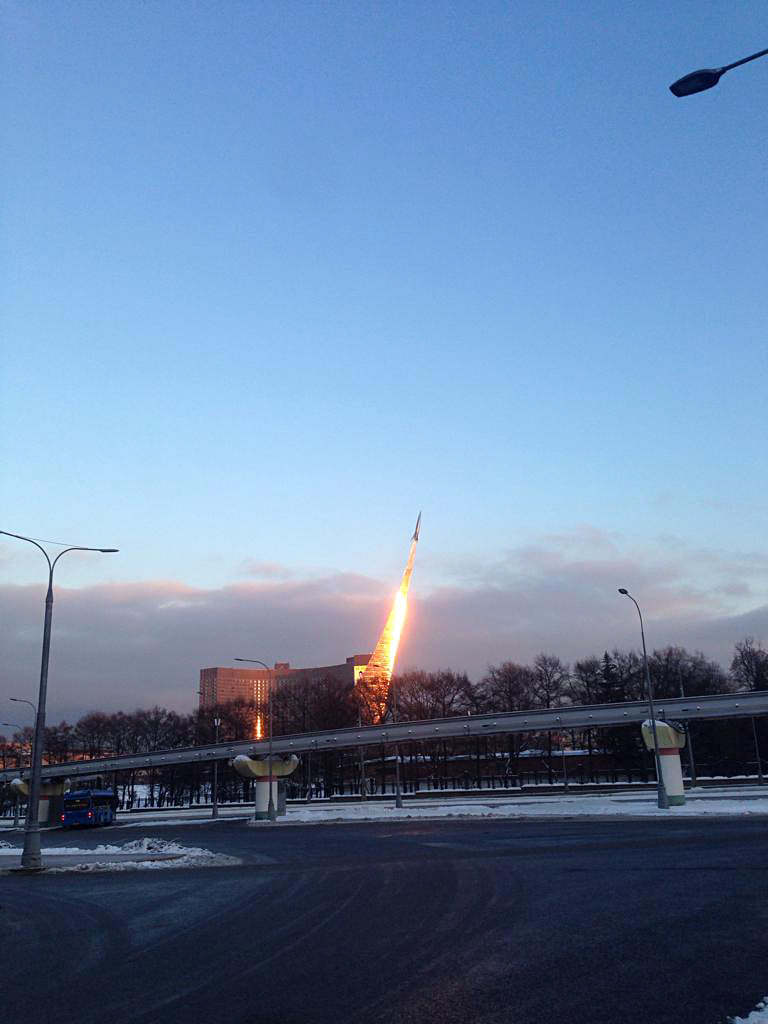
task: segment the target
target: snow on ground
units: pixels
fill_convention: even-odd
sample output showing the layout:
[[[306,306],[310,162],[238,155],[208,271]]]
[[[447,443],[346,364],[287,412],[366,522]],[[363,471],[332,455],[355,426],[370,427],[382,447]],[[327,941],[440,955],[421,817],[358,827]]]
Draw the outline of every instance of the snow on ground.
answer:
[[[101,861],[90,861],[73,863],[69,865],[55,865],[47,870],[55,873],[75,872],[80,873],[149,870],[161,870],[194,867],[228,867],[242,864],[242,859],[199,848],[186,848],[180,847],[178,856],[169,859],[149,860],[144,859],[112,861],[108,859]]]
[[[597,817],[601,818],[652,817],[672,819],[684,817],[768,815],[768,793],[764,787],[746,786],[697,789],[686,793],[686,805],[665,810],[657,809],[655,791],[636,792],[588,793],[581,791],[564,793],[508,794],[495,793],[466,795],[448,793],[438,798],[406,798],[402,810],[394,808],[394,796],[363,802],[351,798],[343,801],[317,800],[310,803],[289,803],[287,816],[280,819],[287,823],[324,823],[336,821],[373,821],[416,818],[485,817],[514,819],[532,817]],[[238,804],[220,807],[218,819],[212,819],[208,810],[203,808],[174,808],[157,811],[119,812],[116,829],[110,829],[109,835],[122,828],[143,829],[184,825],[206,825],[252,818],[252,805]],[[0,839],[0,855],[5,851]]]
[[[729,1024],[768,1024],[768,996],[765,996],[757,1005],[756,1009],[749,1013],[748,1017],[737,1017],[729,1019]]]
[[[53,861],[48,872],[73,872],[116,871],[178,868],[183,867],[214,867],[233,866],[242,863],[239,858],[213,852],[202,848],[184,846],[178,843],[157,838],[144,837],[121,845],[101,844],[91,849],[75,847],[49,847],[42,850],[43,857]],[[0,846],[0,855],[21,857],[22,846],[14,847],[2,842]],[[71,857],[73,862],[61,864],[57,860]],[[158,856],[163,859],[147,859]]]
[[[768,815],[768,797],[732,799],[698,799],[685,805],[666,810],[658,809],[654,794],[645,796],[555,797],[486,800],[478,798],[465,800],[406,802],[401,810],[396,808],[393,801],[346,805],[340,804],[306,805],[289,807],[285,822],[316,823],[338,821],[386,820],[416,818],[469,817],[509,818],[597,816],[601,817],[644,816],[670,819],[684,817],[750,815]]]
[[[224,814],[214,820],[209,813],[206,817],[199,817],[200,811],[196,812],[197,816],[187,816],[179,811],[155,812],[148,814],[138,814],[135,821],[133,814],[129,816],[118,816],[118,827],[123,828],[144,828],[148,825],[157,826],[165,826],[192,825],[230,823],[234,820],[245,820],[253,815],[252,807],[245,805],[238,805],[234,813]]]

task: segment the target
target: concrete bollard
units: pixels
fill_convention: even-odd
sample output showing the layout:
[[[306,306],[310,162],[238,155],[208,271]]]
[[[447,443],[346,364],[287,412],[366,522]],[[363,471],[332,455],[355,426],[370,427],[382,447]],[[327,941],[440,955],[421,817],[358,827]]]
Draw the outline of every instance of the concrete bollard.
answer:
[[[686,740],[684,728],[673,723],[655,720],[656,734],[659,746],[659,762],[664,786],[670,806],[684,805],[685,800],[680,751],[685,745]],[[642,722],[641,731],[646,748],[650,751],[654,751],[654,739],[651,719]]]

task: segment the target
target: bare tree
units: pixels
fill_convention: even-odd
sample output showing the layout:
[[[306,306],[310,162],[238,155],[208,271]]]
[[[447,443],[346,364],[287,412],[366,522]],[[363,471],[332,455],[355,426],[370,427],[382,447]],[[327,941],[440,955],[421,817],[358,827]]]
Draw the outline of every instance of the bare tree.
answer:
[[[731,675],[741,688],[753,691],[768,689],[768,652],[764,650],[760,643],[748,635],[743,641],[738,642],[735,646],[735,652],[731,665]]]
[[[534,671],[528,666],[505,660],[500,666],[488,666],[487,673],[480,683],[487,710],[493,712],[508,712],[526,710],[533,707],[535,700],[534,696],[536,680]]]

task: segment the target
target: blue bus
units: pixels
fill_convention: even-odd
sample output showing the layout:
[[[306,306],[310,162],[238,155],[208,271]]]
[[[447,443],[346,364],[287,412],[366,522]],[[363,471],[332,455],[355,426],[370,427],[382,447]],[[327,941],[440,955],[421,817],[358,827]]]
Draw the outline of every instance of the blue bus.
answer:
[[[89,826],[103,825],[115,823],[116,800],[111,790],[86,789],[65,793],[62,813],[60,814],[61,826],[65,828],[78,825]]]

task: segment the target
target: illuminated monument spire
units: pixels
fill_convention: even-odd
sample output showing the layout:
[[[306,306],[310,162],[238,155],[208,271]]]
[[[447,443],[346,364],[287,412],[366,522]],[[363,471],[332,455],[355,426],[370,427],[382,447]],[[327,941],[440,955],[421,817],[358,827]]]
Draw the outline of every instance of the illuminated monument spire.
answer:
[[[414,564],[416,548],[418,542],[421,516],[421,511],[418,516],[403,577],[388,618],[369,661],[357,682],[358,696],[375,723],[379,721],[386,715],[389,689],[401,634],[407,611],[407,596]]]

